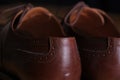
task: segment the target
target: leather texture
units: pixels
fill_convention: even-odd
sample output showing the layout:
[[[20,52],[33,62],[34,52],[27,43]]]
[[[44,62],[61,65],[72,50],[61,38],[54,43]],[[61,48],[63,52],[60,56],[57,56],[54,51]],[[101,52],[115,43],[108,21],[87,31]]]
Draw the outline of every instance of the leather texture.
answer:
[[[5,77],[6,76],[12,80],[80,80],[81,70],[81,68],[80,59],[76,42],[74,38],[72,37],[65,37],[65,35],[61,26],[58,20],[47,10],[43,8],[39,7],[35,7],[28,10],[19,11],[12,21],[2,30],[1,35],[1,47],[2,67],[1,69],[3,70],[0,75],[4,75],[0,78],[2,80],[10,80]]]
[[[92,8],[91,8],[80,2],[71,10],[65,18],[62,24],[64,25],[64,29],[66,32],[68,36],[75,36],[81,57],[82,69],[82,80],[120,80],[120,48],[119,44],[120,42],[119,33],[116,28],[113,21],[112,20],[106,13],[98,9]]]
[[[22,11],[26,11],[32,8],[34,6],[31,4],[24,5],[26,4],[18,6],[17,6],[10,9],[8,9],[4,10],[1,14],[0,12],[1,16],[0,14],[1,17],[0,18],[4,21],[5,18],[9,18],[11,15],[11,20],[14,16],[15,17],[16,14],[18,14],[18,12]],[[3,40],[1,38],[6,36],[2,36],[5,34],[3,34],[4,32],[4,28],[6,30],[6,27],[2,27],[4,26],[2,24],[0,27],[0,34],[1,32],[0,37],[1,35],[0,42],[1,41]],[[1,66],[2,57],[1,55],[0,58],[0,64]],[[2,51],[2,44],[0,47],[1,53]],[[8,26],[7,24],[6,26]],[[3,32],[2,30],[3,28]],[[7,22],[6,21],[6,23],[7,23]],[[6,32],[6,33],[7,33],[8,32]]]

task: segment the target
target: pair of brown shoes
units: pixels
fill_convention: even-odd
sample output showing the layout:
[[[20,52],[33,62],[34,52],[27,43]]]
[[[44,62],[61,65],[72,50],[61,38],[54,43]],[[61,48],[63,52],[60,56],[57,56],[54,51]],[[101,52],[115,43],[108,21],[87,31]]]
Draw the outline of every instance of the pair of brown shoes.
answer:
[[[119,41],[119,34],[114,25],[111,19],[103,11],[86,6],[83,2],[80,2],[69,12],[63,21],[63,28],[62,26],[57,18],[47,10],[45,8],[39,7],[32,7],[28,5],[24,8],[19,11],[18,12],[10,22],[3,28],[1,32],[0,43],[0,63],[1,70],[0,73],[0,79],[3,80],[12,80],[10,79],[17,80],[80,80],[81,77],[81,71],[82,73],[82,78],[81,80],[119,80],[120,78],[120,64]],[[76,43],[77,40],[77,45]],[[79,55],[80,52],[80,57]],[[81,57],[81,62],[80,60]]]

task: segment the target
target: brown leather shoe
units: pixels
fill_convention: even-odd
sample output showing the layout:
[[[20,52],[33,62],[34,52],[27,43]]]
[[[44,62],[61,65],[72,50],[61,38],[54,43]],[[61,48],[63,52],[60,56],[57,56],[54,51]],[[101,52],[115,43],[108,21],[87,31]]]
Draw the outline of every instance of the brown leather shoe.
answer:
[[[19,11],[12,21],[4,28],[1,34],[1,48],[2,62],[2,66],[4,69],[6,73],[6,70],[10,74],[17,76],[17,80],[19,79],[20,80],[80,80],[81,71],[80,60],[79,56],[75,39],[71,37],[65,37],[65,35],[61,26],[59,22],[54,15],[44,8],[40,7],[36,7],[26,11]],[[4,80],[4,77],[2,77],[2,80]],[[3,72],[5,75],[4,71]],[[1,80],[1,76],[0,78]]]
[[[32,4],[29,4],[25,5],[21,5],[8,9],[2,11],[2,13],[0,13],[0,33],[2,30],[3,29],[6,27],[2,27],[7,23],[8,23],[9,20],[15,17],[16,14],[20,11],[25,11],[23,12],[27,11],[33,7],[33,5]],[[1,62],[2,56],[0,56],[0,64],[1,66]],[[3,25],[1,21],[5,22],[3,23]],[[5,37],[3,35],[0,36]],[[0,47],[1,49],[1,45]],[[0,39],[1,39],[1,38],[0,37]],[[1,53],[0,52],[0,54],[1,54]]]
[[[120,40],[119,36],[120,36],[119,32],[117,31],[113,22],[109,16],[104,12],[98,9],[88,7],[82,3],[78,3],[68,14],[64,20],[64,22],[63,24],[65,29],[69,36],[75,36],[76,38],[79,49],[80,55],[81,55],[82,69],[82,80],[120,80]],[[85,6],[80,6],[83,5]]]

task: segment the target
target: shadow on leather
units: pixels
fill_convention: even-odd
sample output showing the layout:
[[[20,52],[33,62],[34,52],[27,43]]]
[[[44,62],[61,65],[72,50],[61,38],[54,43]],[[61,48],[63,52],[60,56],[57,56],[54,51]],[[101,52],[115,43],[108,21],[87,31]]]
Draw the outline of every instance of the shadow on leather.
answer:
[[[11,72],[4,69],[0,69],[0,80],[20,80],[20,78],[16,75],[12,73]]]

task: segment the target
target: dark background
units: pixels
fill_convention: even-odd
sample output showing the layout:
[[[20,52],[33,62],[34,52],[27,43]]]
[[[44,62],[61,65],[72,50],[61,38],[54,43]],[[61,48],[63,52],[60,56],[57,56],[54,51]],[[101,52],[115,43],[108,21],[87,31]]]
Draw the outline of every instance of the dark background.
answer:
[[[13,3],[17,3],[21,2],[26,3],[30,2],[31,3],[46,4],[48,3],[49,4],[66,5],[73,5],[80,1],[82,1],[86,2],[89,6],[99,8],[104,10],[108,12],[120,13],[120,0],[0,0],[0,5],[9,4]]]

